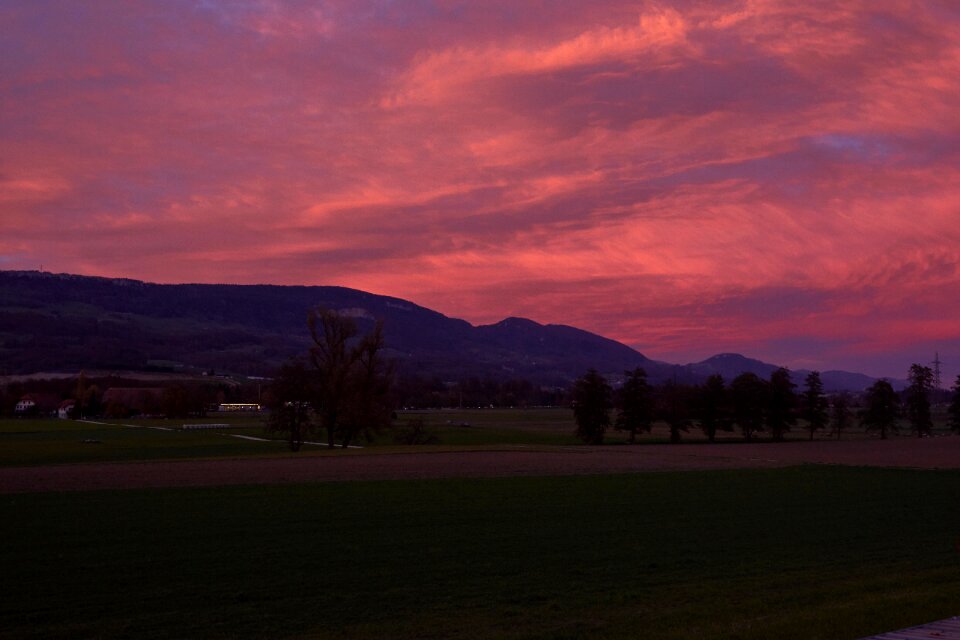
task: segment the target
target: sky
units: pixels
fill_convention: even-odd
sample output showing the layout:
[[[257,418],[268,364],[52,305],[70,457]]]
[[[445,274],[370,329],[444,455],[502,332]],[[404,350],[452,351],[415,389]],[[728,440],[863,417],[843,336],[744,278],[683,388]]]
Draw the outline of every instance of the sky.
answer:
[[[723,0],[648,2],[538,0],[428,1],[122,0],[0,0],[0,269],[32,269],[172,283],[187,282],[340,285],[396,296],[481,325],[512,316],[576,326],[625,342],[651,357],[681,364],[732,351],[793,368],[840,369],[904,378],[910,363],[928,364],[939,351],[946,387],[960,371],[960,8],[955,0]]]

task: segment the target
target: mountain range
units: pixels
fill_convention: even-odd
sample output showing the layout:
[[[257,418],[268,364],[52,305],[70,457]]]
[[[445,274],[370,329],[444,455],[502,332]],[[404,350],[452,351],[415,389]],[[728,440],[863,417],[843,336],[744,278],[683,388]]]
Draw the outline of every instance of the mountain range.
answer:
[[[369,330],[377,318],[383,320],[387,354],[396,361],[400,372],[455,381],[471,376],[526,379],[542,385],[564,386],[591,367],[617,380],[627,370],[643,366],[653,383],[669,379],[696,383],[717,372],[729,380],[746,370],[766,378],[778,366],[734,354],[720,354],[698,363],[679,365],[653,360],[622,343],[570,326],[538,323],[525,318],[508,318],[494,324],[476,326],[401,299],[335,286],[183,284],[165,285],[138,281],[31,271],[0,271],[0,375],[87,369],[113,370],[212,371],[248,375],[270,375],[276,366],[294,356],[305,354],[311,343],[306,322],[309,312],[320,305],[355,317],[361,331]],[[821,373],[826,390],[863,390],[875,380],[858,372],[826,371]],[[807,371],[793,371],[794,381],[800,384]]]

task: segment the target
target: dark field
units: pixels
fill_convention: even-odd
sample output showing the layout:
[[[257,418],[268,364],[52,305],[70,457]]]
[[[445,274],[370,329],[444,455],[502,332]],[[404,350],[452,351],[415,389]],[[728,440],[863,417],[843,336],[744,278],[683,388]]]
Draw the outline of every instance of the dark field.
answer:
[[[373,637],[538,638],[852,638],[956,614],[960,580],[960,472],[823,467],[542,478],[466,479],[5,495],[0,498],[0,563],[4,568],[0,621],[5,637]]]
[[[15,638],[72,637],[573,638],[854,638],[957,614],[960,564],[960,436],[882,441],[857,432],[838,443],[819,436],[815,442],[739,443],[661,445],[659,431],[630,447],[614,432],[607,447],[574,445],[570,412],[552,409],[414,413],[440,432],[443,446],[397,447],[386,436],[362,450],[333,451],[314,446],[292,455],[282,442],[259,442],[230,436],[265,437],[258,418],[210,418],[231,426],[213,431],[166,430],[182,422],[148,420],[110,424],[21,420],[0,422],[0,636]],[[930,470],[867,467],[924,467]]]

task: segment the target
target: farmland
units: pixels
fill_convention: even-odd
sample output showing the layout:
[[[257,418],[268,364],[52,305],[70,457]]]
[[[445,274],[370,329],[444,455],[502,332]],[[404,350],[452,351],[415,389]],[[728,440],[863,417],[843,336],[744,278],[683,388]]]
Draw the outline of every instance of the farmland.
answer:
[[[955,594],[960,592],[960,474],[955,437],[882,441],[855,434],[847,441],[659,445],[656,432],[642,445],[571,446],[569,413],[549,410],[420,414],[440,432],[444,445],[400,448],[385,439],[364,450],[286,452],[283,443],[236,439],[224,434],[265,436],[256,420],[234,418],[225,432],[148,429],[174,426],[161,420],[119,424],[11,421],[0,423],[0,489],[10,490],[15,474],[49,475],[108,469],[121,480],[94,492],[75,483],[56,490],[0,494],[0,562],[5,569],[0,604],[0,626],[9,637],[70,637],[589,638],[852,638],[957,614]],[[225,469],[213,482],[190,482],[190,473]],[[875,466],[953,466],[938,471]],[[472,443],[451,444],[454,433],[471,434]],[[244,469],[266,469],[266,476],[244,476]],[[935,450],[954,464],[933,464]],[[293,470],[311,468],[304,481]]]

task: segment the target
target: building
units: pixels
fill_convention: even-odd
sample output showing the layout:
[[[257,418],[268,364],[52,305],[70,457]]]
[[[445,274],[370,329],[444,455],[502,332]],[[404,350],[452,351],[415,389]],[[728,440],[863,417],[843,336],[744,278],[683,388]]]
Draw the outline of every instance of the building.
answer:
[[[61,402],[57,410],[57,417],[61,419],[71,419],[76,402],[74,399],[68,399]]]
[[[37,400],[31,395],[24,395],[17,403],[14,410],[15,414],[22,415],[30,413],[35,413],[37,410]]]

